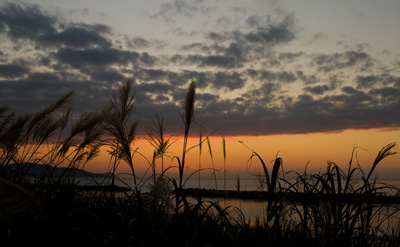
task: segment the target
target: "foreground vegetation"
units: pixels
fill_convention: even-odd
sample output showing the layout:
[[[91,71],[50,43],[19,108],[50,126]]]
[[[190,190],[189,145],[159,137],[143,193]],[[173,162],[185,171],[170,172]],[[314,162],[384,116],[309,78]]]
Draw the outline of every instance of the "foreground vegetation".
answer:
[[[286,174],[282,169],[282,159],[277,157],[270,169],[257,152],[251,150],[250,161],[256,159],[265,172],[260,178],[267,188],[266,201],[266,214],[252,223],[236,207],[223,207],[218,203],[202,198],[191,200],[184,194],[186,154],[192,147],[187,146],[190,129],[194,120],[195,82],[190,83],[183,105],[182,119],[184,124],[182,154],[172,158],[176,168],[164,168],[164,156],[173,141],[165,134],[166,120],[162,115],[156,114],[153,122],[146,129],[148,140],[154,148],[154,154],[148,161],[151,172],[146,178],[137,178],[133,156],[142,154],[133,146],[138,122],[134,120],[133,108],[132,83],[128,82],[119,88],[119,92],[101,112],[83,114],[77,118],[68,105],[73,93],[66,94],[53,105],[32,114],[17,116],[5,106],[0,108],[0,238],[2,246],[18,246],[25,243],[34,246],[250,246],[400,246],[400,231],[397,205],[376,201],[379,195],[390,187],[373,180],[373,173],[380,162],[388,156],[395,154],[396,143],[391,143],[380,150],[369,171],[365,173],[351,158],[346,172],[333,163],[329,163],[326,171],[317,174],[293,173],[297,180],[285,180]],[[103,145],[109,146],[110,156],[109,176],[102,182],[98,179],[92,178],[99,186],[97,192],[84,192],[79,189],[75,176],[77,169],[83,169],[89,160],[94,159]],[[134,184],[130,191],[118,191],[118,187],[113,187],[117,178],[115,174],[120,163],[129,166]],[[38,164],[48,167],[40,175],[33,177],[29,175],[32,168]],[[169,178],[164,173],[169,169],[177,169],[179,176],[177,180]],[[201,155],[202,143],[207,141],[211,152],[210,140],[201,136],[198,146]],[[156,161],[161,161],[163,173],[156,174]],[[62,174],[54,174],[54,167],[67,167]],[[143,185],[150,187],[150,192],[142,193]],[[115,190],[103,189],[105,184],[109,185]],[[287,197],[290,193],[294,195],[306,195],[299,197]],[[9,169],[10,165],[15,165],[17,169]]]

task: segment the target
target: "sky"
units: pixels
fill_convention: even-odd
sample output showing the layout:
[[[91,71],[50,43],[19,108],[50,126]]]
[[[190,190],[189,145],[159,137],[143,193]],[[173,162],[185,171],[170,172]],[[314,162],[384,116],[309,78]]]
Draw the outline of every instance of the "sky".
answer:
[[[328,154],[325,160],[345,155],[339,150],[345,146],[350,156],[353,146],[360,146],[375,154],[382,146],[399,139],[400,109],[400,17],[400,2],[396,0],[340,0],[336,1],[298,0],[210,1],[206,0],[136,1],[115,0],[111,1],[66,1],[29,0],[25,1],[0,1],[0,105],[8,105],[18,113],[34,111],[52,103],[68,91],[75,90],[73,102],[75,113],[101,110],[116,93],[116,88],[128,79],[134,80],[135,102],[135,116],[140,122],[138,134],[143,134],[146,123],[157,111],[168,118],[168,131],[175,136],[183,135],[183,125],[179,114],[182,110],[182,102],[191,79],[196,81],[196,97],[195,120],[197,124],[191,132],[194,137],[201,131],[206,135],[218,129],[215,135],[233,138],[231,147],[237,145],[237,140],[257,138],[252,148],[259,150],[282,140],[301,145],[313,141],[312,150],[324,143],[331,143],[327,148],[338,151],[335,157]],[[280,149],[288,155],[295,153],[301,156],[295,147],[287,148],[274,145],[265,155],[272,160]],[[310,151],[310,160],[317,154]],[[393,166],[399,159],[391,160]],[[330,141],[339,137],[341,141]],[[301,161],[302,166],[308,161]]]

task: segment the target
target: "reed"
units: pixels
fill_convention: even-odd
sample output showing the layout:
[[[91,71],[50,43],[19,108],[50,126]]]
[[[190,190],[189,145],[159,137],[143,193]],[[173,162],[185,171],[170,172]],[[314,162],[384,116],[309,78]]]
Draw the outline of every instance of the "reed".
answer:
[[[280,223],[283,209],[284,208],[282,199],[276,191],[278,183],[279,179],[278,180],[279,171],[282,166],[282,159],[277,157],[274,162],[272,169],[271,177],[269,174],[267,166],[264,161],[259,154],[250,148],[245,145],[241,140],[240,143],[248,149],[253,152],[247,162],[251,162],[255,157],[261,163],[266,181],[267,190],[268,194],[267,199],[266,224],[268,226],[272,223],[272,227],[275,229],[279,228]]]
[[[112,138],[107,142],[107,146],[111,149],[110,153],[115,159],[114,165],[118,164],[120,160],[125,162],[129,166],[134,183],[134,189],[137,205],[139,211],[143,209],[143,207],[140,188],[141,184],[136,175],[133,158],[137,151],[137,147],[135,150],[133,147],[135,140],[138,121],[133,119],[133,113],[135,101],[134,100],[134,95],[132,92],[133,80],[129,80],[123,85],[119,86],[118,93],[118,97],[114,96],[112,100],[109,101],[109,106],[104,109],[102,113],[103,117],[103,130]]]
[[[56,114],[69,102],[74,92],[70,92],[61,97],[56,103],[47,107],[42,110],[37,112],[16,117],[14,112],[7,113],[10,109],[7,107],[2,107],[0,114],[2,120],[0,124],[1,127],[0,132],[0,165],[3,167],[11,163],[19,164],[28,163],[34,163],[38,154],[38,149],[50,139],[54,135],[58,132],[61,132],[65,127],[70,114],[70,108],[68,107],[63,116],[56,118]]]
[[[161,158],[161,173],[164,172],[164,157],[167,153],[169,148],[175,142],[171,140],[172,136],[165,137],[167,123],[167,119],[163,116],[158,113],[156,113],[154,117],[150,123],[145,126],[145,128],[147,135],[146,140],[154,147],[155,153],[155,158]]]
[[[180,161],[178,158],[179,178],[179,188],[182,189],[183,181],[183,177],[186,159],[185,159],[187,151],[187,143],[189,135],[189,131],[192,124],[194,120],[194,110],[195,98],[196,90],[195,92],[196,86],[195,81],[191,81],[191,82],[187,90],[187,92],[183,103],[183,107],[184,113],[180,113],[183,120],[184,126],[184,138],[182,155]]]
[[[216,189],[218,189],[217,179],[216,175],[216,171],[214,163],[213,154],[211,145],[210,138],[206,137],[208,149],[210,156],[212,168],[212,173],[211,178],[214,178],[215,186]]]
[[[235,187],[238,192],[242,191],[241,190],[241,182],[240,177],[237,173],[236,178],[236,180]]]
[[[224,166],[224,190],[226,190],[226,172],[227,174],[226,165],[226,144],[225,139],[226,138],[222,137],[222,148],[223,152]]]
[[[200,184],[201,178],[201,168],[202,170],[201,164],[202,148],[203,141],[202,138],[202,133],[200,130],[199,139],[199,157],[198,174],[198,180],[199,178],[198,185],[199,190],[201,187],[201,182]]]
[[[357,172],[364,174],[360,166],[352,167],[354,149],[348,167],[347,172],[342,171],[338,165],[329,161],[326,172],[319,174],[308,174],[306,171],[302,174],[297,173],[297,181],[293,183],[286,181],[289,185],[288,189],[284,192],[290,192],[303,195],[303,199],[297,198],[292,201],[292,211],[298,220],[296,228],[301,229],[304,235],[309,241],[313,241],[319,245],[328,246],[338,245],[343,246],[372,246],[382,231],[379,227],[399,210],[392,205],[382,204],[376,201],[377,196],[381,194],[380,190],[384,188],[376,183],[368,180],[372,175],[374,170],[379,163],[384,158],[395,153],[392,149],[396,147],[393,143],[382,148],[368,173],[367,177],[362,176],[361,184],[355,184]]]
[[[126,162],[131,169],[136,191],[138,188],[138,184],[133,161],[133,156],[136,152],[132,149],[135,139],[138,122],[132,119],[132,115],[134,108],[134,96],[131,95],[132,85],[132,81],[127,81],[125,85],[119,87],[119,93],[118,97],[114,96],[108,107],[103,110],[104,125],[103,127],[107,134],[113,138],[108,144],[112,150],[111,154],[117,158]]]
[[[184,111],[180,113],[184,126],[184,132],[183,141],[182,154],[181,158],[175,156],[172,158],[176,160],[178,164],[178,168],[179,182],[172,181],[175,188],[175,212],[178,213],[183,199],[185,199],[183,194],[181,193],[185,183],[183,181],[186,162],[186,154],[189,150],[188,146],[189,131],[192,124],[194,120],[194,109],[196,93],[196,85],[195,81],[191,81],[187,90],[185,98],[182,107]]]

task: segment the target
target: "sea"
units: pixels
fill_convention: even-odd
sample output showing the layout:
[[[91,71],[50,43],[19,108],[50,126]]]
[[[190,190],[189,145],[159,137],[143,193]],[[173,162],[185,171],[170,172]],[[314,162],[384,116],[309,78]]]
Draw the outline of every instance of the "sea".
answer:
[[[203,198],[204,201],[209,202],[218,202],[221,207],[226,208],[228,207],[230,213],[234,217],[239,218],[243,216],[246,221],[252,224],[258,219],[260,220],[265,219],[267,202],[262,200],[240,199],[236,198]],[[266,191],[266,185],[261,183],[260,180],[253,178],[240,179],[239,181],[236,179],[221,179],[203,178],[200,180],[195,178],[191,178],[184,180],[184,188],[218,189],[219,190],[238,190],[238,186],[240,186],[240,191]],[[391,195],[400,194],[400,179],[385,179],[377,181],[377,185],[387,185],[392,188],[388,188],[380,190],[382,192]],[[116,185],[134,187],[133,178],[129,177],[118,178],[114,181]],[[141,192],[148,192],[152,183],[152,180],[138,180]],[[195,203],[197,199],[193,198],[189,198],[189,202]],[[293,183],[295,179],[288,179],[289,182]],[[85,180],[80,183],[86,183],[89,181]]]

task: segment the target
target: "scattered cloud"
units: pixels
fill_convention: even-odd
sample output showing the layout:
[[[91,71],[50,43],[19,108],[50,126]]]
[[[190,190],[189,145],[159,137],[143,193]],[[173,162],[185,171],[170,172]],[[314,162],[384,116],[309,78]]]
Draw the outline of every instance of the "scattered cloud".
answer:
[[[361,71],[365,71],[369,68],[373,66],[373,60],[370,55],[364,52],[352,51],[347,51],[343,53],[327,54],[319,54],[314,57],[313,61],[318,67],[319,71],[328,72],[348,68],[355,68]]]
[[[315,74],[307,75],[302,71],[298,70],[297,72],[296,70],[296,74],[299,80],[301,80],[304,84],[308,85],[317,83],[319,80]]]
[[[0,7],[0,63],[0,104],[7,104],[18,113],[30,112],[55,102],[57,98],[69,91],[75,90],[74,104],[77,112],[100,110],[115,93],[116,86],[132,77],[135,83],[136,118],[145,121],[158,112],[168,116],[170,133],[180,134],[182,127],[181,119],[179,114],[188,83],[192,80],[197,81],[196,121],[211,131],[222,126],[219,133],[241,135],[261,135],[283,133],[305,133],[327,131],[338,131],[350,128],[399,127],[400,91],[400,76],[397,70],[384,69],[371,51],[373,47],[364,45],[343,47],[343,51],[334,53],[312,53],[299,47],[293,52],[289,45],[301,39],[301,29],[293,13],[282,12],[276,16],[250,15],[248,9],[238,7],[234,10],[244,16],[241,25],[233,25],[229,18],[222,16],[217,21],[226,24],[224,30],[219,32],[211,28],[205,31],[173,29],[172,33],[179,37],[194,38],[184,44],[168,44],[142,36],[124,37],[121,43],[110,27],[104,24],[90,24],[68,20],[68,18],[44,11],[40,6],[22,3],[2,3]],[[192,1],[176,0],[160,5],[159,11],[152,15],[153,21],[159,19],[172,22],[177,19],[212,14],[215,9],[206,5],[206,1]]]
[[[304,88],[303,90],[306,92],[308,92],[315,95],[321,95],[330,90],[329,86],[325,85],[320,85],[311,87],[309,86]]]
[[[276,23],[269,21],[265,24],[261,23],[257,20],[252,22],[250,26],[252,27],[256,27],[256,30],[244,34],[244,37],[247,42],[256,43],[266,43],[272,45],[287,43],[293,40],[296,36],[295,22],[293,16],[294,15],[286,15],[284,19]]]
[[[261,70],[263,71],[254,72],[252,71],[253,76],[256,75],[256,77],[258,80],[265,81],[269,81],[283,83],[291,83],[297,80],[295,73],[284,71],[274,72],[266,70]]]
[[[208,6],[204,6],[204,0],[187,1],[183,0],[175,0],[171,2],[161,4],[160,10],[156,13],[150,16],[153,18],[161,18],[165,21],[170,22],[175,22],[175,18],[178,16],[192,17],[197,14],[204,15],[209,15],[215,8]]]

